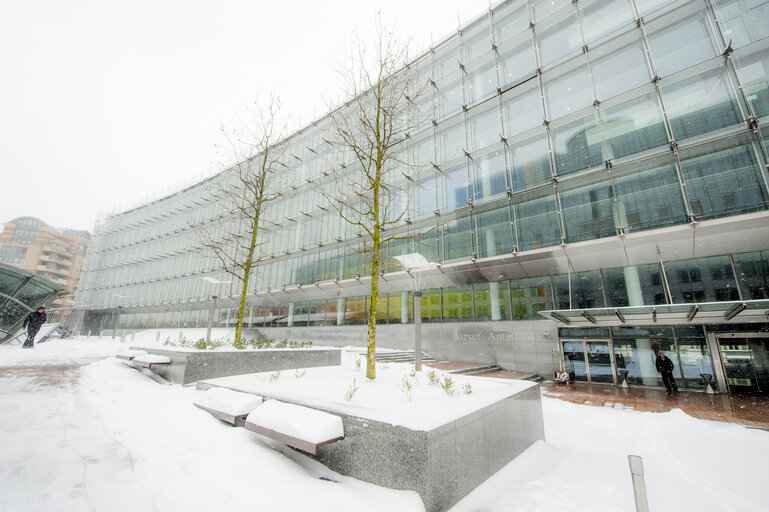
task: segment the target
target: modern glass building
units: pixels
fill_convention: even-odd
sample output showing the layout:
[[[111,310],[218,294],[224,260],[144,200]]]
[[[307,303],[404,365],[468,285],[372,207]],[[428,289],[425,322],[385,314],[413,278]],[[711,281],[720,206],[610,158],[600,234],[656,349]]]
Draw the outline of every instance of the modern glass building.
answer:
[[[0,342],[6,341],[21,328],[24,318],[40,306],[48,306],[55,299],[67,293],[64,286],[24,270],[0,263]]]
[[[425,350],[437,358],[494,363],[508,369],[551,375],[554,369],[568,368],[577,380],[618,384],[618,372],[627,370],[630,384],[661,386],[652,361],[660,349],[672,356],[682,388],[703,388],[702,374],[710,374],[721,391],[769,393],[769,199],[767,168],[769,131],[769,2],[757,0],[512,0],[498,4],[417,59],[410,68],[431,86],[431,94],[414,104],[434,117],[398,144],[398,152],[422,169],[403,168],[403,186],[411,192],[402,230],[414,238],[390,245],[380,288],[378,344],[387,347],[408,347],[413,341],[412,297],[404,271],[391,256],[416,252],[441,265],[428,273],[422,308]],[[270,335],[340,344],[363,343],[368,285],[358,234],[329,208],[319,189],[335,186],[327,171],[352,162],[351,156],[327,142],[332,120],[325,116],[291,136],[281,181],[284,198],[270,207],[260,248],[261,258],[249,297],[248,325]],[[217,195],[217,183],[231,179],[226,172],[162,199],[103,219],[96,226],[77,294],[86,330],[206,326],[212,307],[217,325],[234,324],[237,286],[201,248],[194,230],[230,214]]]

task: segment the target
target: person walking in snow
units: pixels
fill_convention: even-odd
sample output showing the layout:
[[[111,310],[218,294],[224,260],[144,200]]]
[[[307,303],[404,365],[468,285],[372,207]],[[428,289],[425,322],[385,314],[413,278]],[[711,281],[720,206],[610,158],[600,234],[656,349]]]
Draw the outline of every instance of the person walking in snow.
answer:
[[[41,306],[35,311],[30,313],[25,319],[23,323],[23,328],[27,330],[27,338],[21,348],[34,348],[34,339],[41,327],[47,320],[47,316],[45,313],[45,307]]]
[[[668,393],[677,393],[678,390],[675,379],[673,376],[674,363],[670,359],[665,356],[664,352],[660,352],[656,360],[655,365],[658,372],[661,376]]]

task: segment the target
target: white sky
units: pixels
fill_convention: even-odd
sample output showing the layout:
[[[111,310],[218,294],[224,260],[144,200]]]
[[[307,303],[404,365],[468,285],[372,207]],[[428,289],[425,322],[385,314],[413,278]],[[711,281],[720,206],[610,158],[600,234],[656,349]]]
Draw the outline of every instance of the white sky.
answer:
[[[282,1],[226,0],[139,0],[131,2],[92,0],[0,0],[0,223],[21,216],[35,216],[54,226],[92,230],[97,213],[144,201],[218,170],[221,159],[216,151],[221,125],[233,126],[236,115],[260,94],[276,89],[294,123],[306,124],[326,112],[326,100],[339,100],[340,86],[333,68],[343,62],[356,26],[360,32],[371,27],[376,9],[397,20],[398,32],[412,36],[412,47],[420,50],[456,31],[459,19],[463,24],[488,10],[490,0],[290,0]]]

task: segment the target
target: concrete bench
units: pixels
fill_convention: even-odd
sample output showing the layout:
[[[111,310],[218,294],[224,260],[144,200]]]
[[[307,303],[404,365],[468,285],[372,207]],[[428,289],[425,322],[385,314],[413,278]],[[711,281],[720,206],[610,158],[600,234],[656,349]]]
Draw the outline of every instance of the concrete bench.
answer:
[[[116,358],[126,361],[132,361],[135,357],[147,354],[147,351],[135,350],[128,350],[123,352],[116,354]]]
[[[171,359],[166,356],[162,356],[151,354],[140,354],[142,355],[137,355],[131,359],[131,363],[136,366],[151,369],[155,366],[167,366],[171,364]]]
[[[246,429],[265,436],[289,446],[317,456],[319,447],[344,439],[342,418],[332,414],[302,406],[282,402],[275,400],[269,400],[250,413],[245,422]]]
[[[193,403],[197,407],[209,413],[218,419],[234,426],[244,426],[246,417],[262,403],[262,398],[253,394],[243,393],[224,388],[214,388],[201,394]]]

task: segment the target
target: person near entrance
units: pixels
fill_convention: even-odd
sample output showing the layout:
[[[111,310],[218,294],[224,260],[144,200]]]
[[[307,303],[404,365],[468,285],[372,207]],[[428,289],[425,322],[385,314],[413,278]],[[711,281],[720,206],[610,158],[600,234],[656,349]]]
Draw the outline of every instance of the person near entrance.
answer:
[[[661,376],[668,393],[677,393],[678,391],[677,385],[673,376],[674,363],[665,356],[664,352],[660,351],[655,363],[657,371]]]
[[[45,307],[41,306],[35,311],[30,313],[25,319],[22,327],[27,330],[27,338],[21,348],[34,348],[34,339],[41,327],[46,322],[47,318],[45,311]]]

